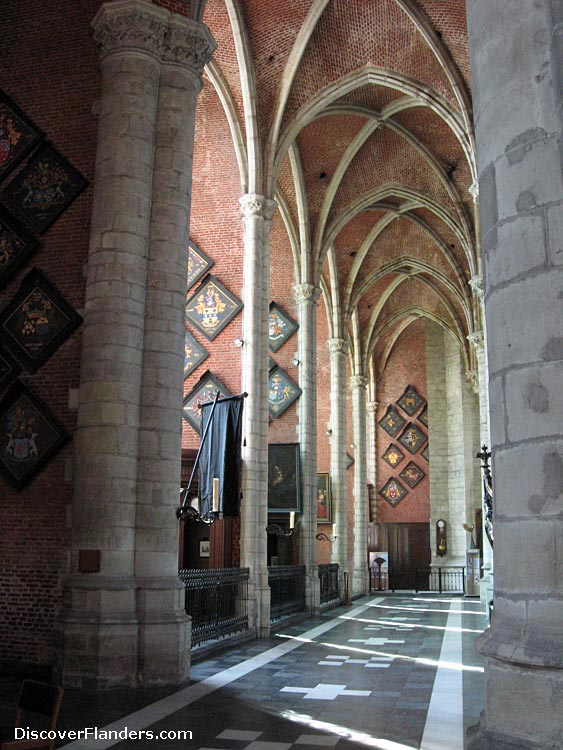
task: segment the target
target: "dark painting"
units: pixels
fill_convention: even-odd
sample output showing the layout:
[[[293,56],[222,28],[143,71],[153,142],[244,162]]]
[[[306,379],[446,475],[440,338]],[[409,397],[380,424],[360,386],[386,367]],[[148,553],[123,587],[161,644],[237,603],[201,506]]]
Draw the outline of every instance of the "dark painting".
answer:
[[[190,392],[184,399],[183,404],[183,416],[196,432],[200,433],[201,429],[201,404],[214,400],[217,392],[219,392],[219,398],[229,397],[232,395],[226,387],[208,370],[202,376],[198,382]]]
[[[408,493],[408,492],[398,479],[394,478],[390,478],[379,492],[379,493],[392,507],[396,507]]]
[[[47,230],[57,218],[77,197],[89,183],[57,150],[45,142],[30,159],[24,168],[0,195],[1,202],[29,228],[41,234]]]
[[[4,209],[0,205],[0,289],[36,249],[39,241],[34,237]]]
[[[426,403],[425,399],[419,394],[413,385],[408,385],[403,394],[397,402],[398,405],[411,417]]]
[[[332,523],[332,510],[331,491],[330,474],[327,472],[322,472],[317,474],[317,523]]]
[[[299,327],[298,323],[294,320],[276,303],[272,302],[270,305],[269,316],[269,347],[273,352],[277,352],[281,347],[295,332]]]
[[[27,116],[4,92],[0,89],[0,182],[42,138],[43,134]]]
[[[19,381],[12,385],[0,403],[0,438],[2,445],[0,452],[0,470],[17,491],[22,488],[66,441],[69,437],[46,407],[28,388]]]
[[[212,275],[208,275],[197,290],[186,303],[186,317],[188,322],[192,324],[211,341],[217,336],[242,308],[242,303],[233,295]]]
[[[427,475],[412,461],[407,464],[407,466],[400,472],[399,477],[412,489]]]
[[[391,437],[395,437],[406,423],[406,420],[399,413],[394,405],[389,405],[383,418],[378,423]]]
[[[0,315],[0,333],[4,344],[18,361],[30,371],[35,372],[56,350],[82,322],[81,316],[69,305],[56,288],[38,269],[34,268],[24,279],[16,295]]]
[[[184,365],[184,378],[188,377],[209,355],[203,346],[201,346],[190,332],[186,329],[185,334]]]
[[[426,434],[414,423],[409,423],[407,427],[399,439],[400,444],[408,450],[412,454],[416,453],[419,448],[426,442],[427,438]]]
[[[282,368],[276,366],[269,372],[268,389],[268,395],[269,415],[273,418],[278,418],[301,394],[301,390],[285,372]]]
[[[300,444],[296,443],[287,444],[269,444],[268,449],[268,512],[301,512]]]
[[[0,348],[0,391],[19,375],[20,369],[16,362],[11,358],[7,352]]]
[[[188,245],[188,262],[187,285],[188,290],[213,266],[214,262],[192,242],[190,241]]]
[[[382,457],[393,469],[404,459],[405,455],[398,447],[391,443],[386,450]]]

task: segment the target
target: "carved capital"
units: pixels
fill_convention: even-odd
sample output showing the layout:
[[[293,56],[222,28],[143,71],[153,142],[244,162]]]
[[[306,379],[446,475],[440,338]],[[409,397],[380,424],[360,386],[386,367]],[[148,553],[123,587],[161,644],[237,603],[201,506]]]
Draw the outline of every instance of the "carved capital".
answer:
[[[484,348],[485,344],[483,331],[475,331],[467,336],[467,340],[475,351],[479,355],[484,352]]]
[[[371,415],[375,415],[376,414],[379,403],[378,401],[368,401],[366,404],[366,408],[367,412]]]
[[[369,382],[368,378],[362,375],[352,375],[350,378],[350,384],[353,389],[366,389]]]
[[[158,59],[162,57],[165,47],[168,30],[169,12],[143,0],[118,0],[111,3],[104,3],[91,23],[94,30],[94,38],[100,47],[102,60],[114,53],[127,51],[132,52],[143,52]]]
[[[308,302],[316,303],[319,297],[321,292],[320,288],[308,283],[294,285],[293,289],[295,302],[298,304]]]
[[[469,370],[465,374],[472,388],[473,392],[477,395],[479,395],[479,377],[478,372],[474,370]]]
[[[339,353],[346,354],[348,350],[348,343],[345,339],[337,338],[332,338],[327,340],[327,346],[330,354]]]
[[[262,195],[249,193],[241,197],[239,201],[244,219],[253,218],[262,218],[268,221],[272,220],[277,208],[277,202]]]
[[[176,15],[171,21],[166,39],[163,57],[164,61],[192,69],[201,78],[205,64],[210,60],[216,48],[216,44],[209,30],[205,25]]]
[[[475,275],[469,280],[469,284],[475,297],[478,298],[479,302],[483,305],[484,299],[483,279],[481,275]]]

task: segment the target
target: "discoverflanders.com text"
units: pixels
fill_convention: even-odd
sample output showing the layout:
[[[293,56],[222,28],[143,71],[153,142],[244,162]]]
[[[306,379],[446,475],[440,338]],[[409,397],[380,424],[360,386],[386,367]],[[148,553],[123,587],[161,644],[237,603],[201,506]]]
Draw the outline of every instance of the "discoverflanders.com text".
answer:
[[[28,727],[15,728],[15,740],[65,740],[69,741],[86,739],[99,740],[151,740],[155,739],[166,740],[192,740],[192,732],[187,730],[165,730],[157,732],[147,729],[132,730],[126,727],[120,730],[113,730],[94,727],[89,727],[79,730],[33,730]]]

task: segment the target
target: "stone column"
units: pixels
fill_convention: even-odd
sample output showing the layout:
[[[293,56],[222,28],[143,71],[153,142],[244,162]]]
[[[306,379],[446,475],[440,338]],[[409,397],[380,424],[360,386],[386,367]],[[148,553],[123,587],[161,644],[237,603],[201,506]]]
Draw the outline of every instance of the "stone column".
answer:
[[[369,401],[366,403],[367,425],[367,447],[366,451],[367,461],[367,483],[372,485],[375,491],[377,484],[377,423],[376,418],[378,403],[377,401]],[[376,511],[377,507],[374,500],[372,507],[368,507],[369,512],[368,519],[373,523],[377,523]]]
[[[123,0],[103,5],[93,21],[96,41],[101,45],[102,84],[90,244],[87,273],[80,388],[75,445],[75,467],[71,575],[66,581],[62,614],[62,678],[66,685],[92,688],[137,683],[137,625],[134,571],[136,495],[142,361],[154,146],[160,70],[169,13],[142,0]]]
[[[240,201],[244,223],[244,284],[243,297],[245,304],[243,312],[242,389],[249,394],[244,404],[243,434],[244,442],[242,452],[243,463],[241,521],[241,566],[250,568],[249,595],[249,612],[250,626],[257,628],[258,636],[268,636],[270,627],[270,590],[268,584],[266,527],[268,522],[267,507],[268,475],[268,326],[269,304],[270,236],[271,223],[277,204],[272,200],[256,194],[246,194]]]
[[[354,564],[352,590],[355,595],[366,595],[369,591],[369,583],[367,553],[367,533],[368,511],[366,433],[366,391],[369,379],[362,375],[353,375],[350,379],[352,394],[353,429],[355,448],[354,483]]]
[[[332,338],[327,341],[330,357],[330,369],[331,387],[330,391],[331,405],[331,480],[333,511],[333,518],[336,525],[336,538],[332,546],[332,562],[339,564],[339,574],[340,590],[343,595],[343,575],[349,571],[348,552],[347,491],[346,458],[346,357],[348,349],[348,344],[344,339]]]
[[[494,613],[490,627],[478,641],[478,648],[485,657],[486,704],[480,737],[474,737],[471,747],[556,750],[563,748],[563,551],[563,406],[561,384],[563,377],[562,313],[563,309],[563,192],[561,158],[561,83],[563,79],[563,20],[560,2],[516,0],[508,4],[478,0],[468,0],[467,5],[474,88],[477,92],[475,113],[486,290],[485,294],[495,514],[495,564]]]
[[[298,438],[301,448],[302,494],[302,510],[299,527],[301,564],[306,565],[306,599],[311,612],[318,612],[320,608],[320,589],[317,564],[317,546],[315,537],[317,528],[317,365],[316,338],[316,312],[320,289],[305,282],[294,287],[295,300],[297,304],[299,324],[298,356],[299,362],[299,382],[302,392],[298,402]]]
[[[144,342],[137,497],[135,568],[139,625],[139,681],[146,685],[159,682],[178,683],[188,678],[190,647],[190,621],[184,610],[184,588],[178,578],[178,524],[175,514],[179,499],[181,460],[183,373],[187,258],[196,100],[202,85],[203,66],[210,58],[215,46],[207,26],[175,14],[171,17],[161,71],[156,132]]]

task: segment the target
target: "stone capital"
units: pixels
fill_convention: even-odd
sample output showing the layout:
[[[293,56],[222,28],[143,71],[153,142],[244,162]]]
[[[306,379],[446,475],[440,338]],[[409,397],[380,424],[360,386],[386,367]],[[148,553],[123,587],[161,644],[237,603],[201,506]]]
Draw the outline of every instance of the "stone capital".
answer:
[[[368,385],[369,381],[367,377],[362,375],[352,375],[350,378],[350,384],[353,389],[366,389]]]
[[[307,302],[316,303],[320,296],[321,291],[320,288],[308,283],[294,285],[293,289],[295,302],[298,304]]]
[[[101,59],[104,60],[112,54],[125,52],[134,53],[143,53],[160,60],[164,52],[167,39],[170,14],[167,10],[156,6],[145,0],[114,0],[114,2],[103,4],[93,20],[94,38],[101,49]]]
[[[327,340],[327,346],[330,354],[340,353],[342,354],[346,354],[348,350],[348,343],[345,339],[337,338],[332,338]]]
[[[472,290],[474,296],[478,299],[482,305],[484,301],[483,279],[481,275],[475,275],[469,280],[469,284]]]
[[[376,414],[379,403],[378,401],[368,401],[366,404],[366,409],[368,413],[374,415]]]
[[[178,65],[193,70],[200,78],[205,65],[210,59],[216,48],[216,44],[207,26],[181,16],[173,16],[170,22],[168,33],[166,37],[163,55],[164,62]]]
[[[267,221],[271,221],[277,208],[277,202],[262,195],[253,193],[249,193],[242,196],[239,201],[244,219],[253,218],[261,218]]]
[[[475,331],[467,336],[467,340],[478,356],[484,352],[484,348],[485,344],[483,331]]]
[[[470,194],[475,204],[479,204],[479,184],[477,180],[477,178],[471,185],[468,190],[469,194]]]
[[[473,391],[477,395],[479,395],[479,376],[477,370],[468,370],[465,374],[470,385]]]

